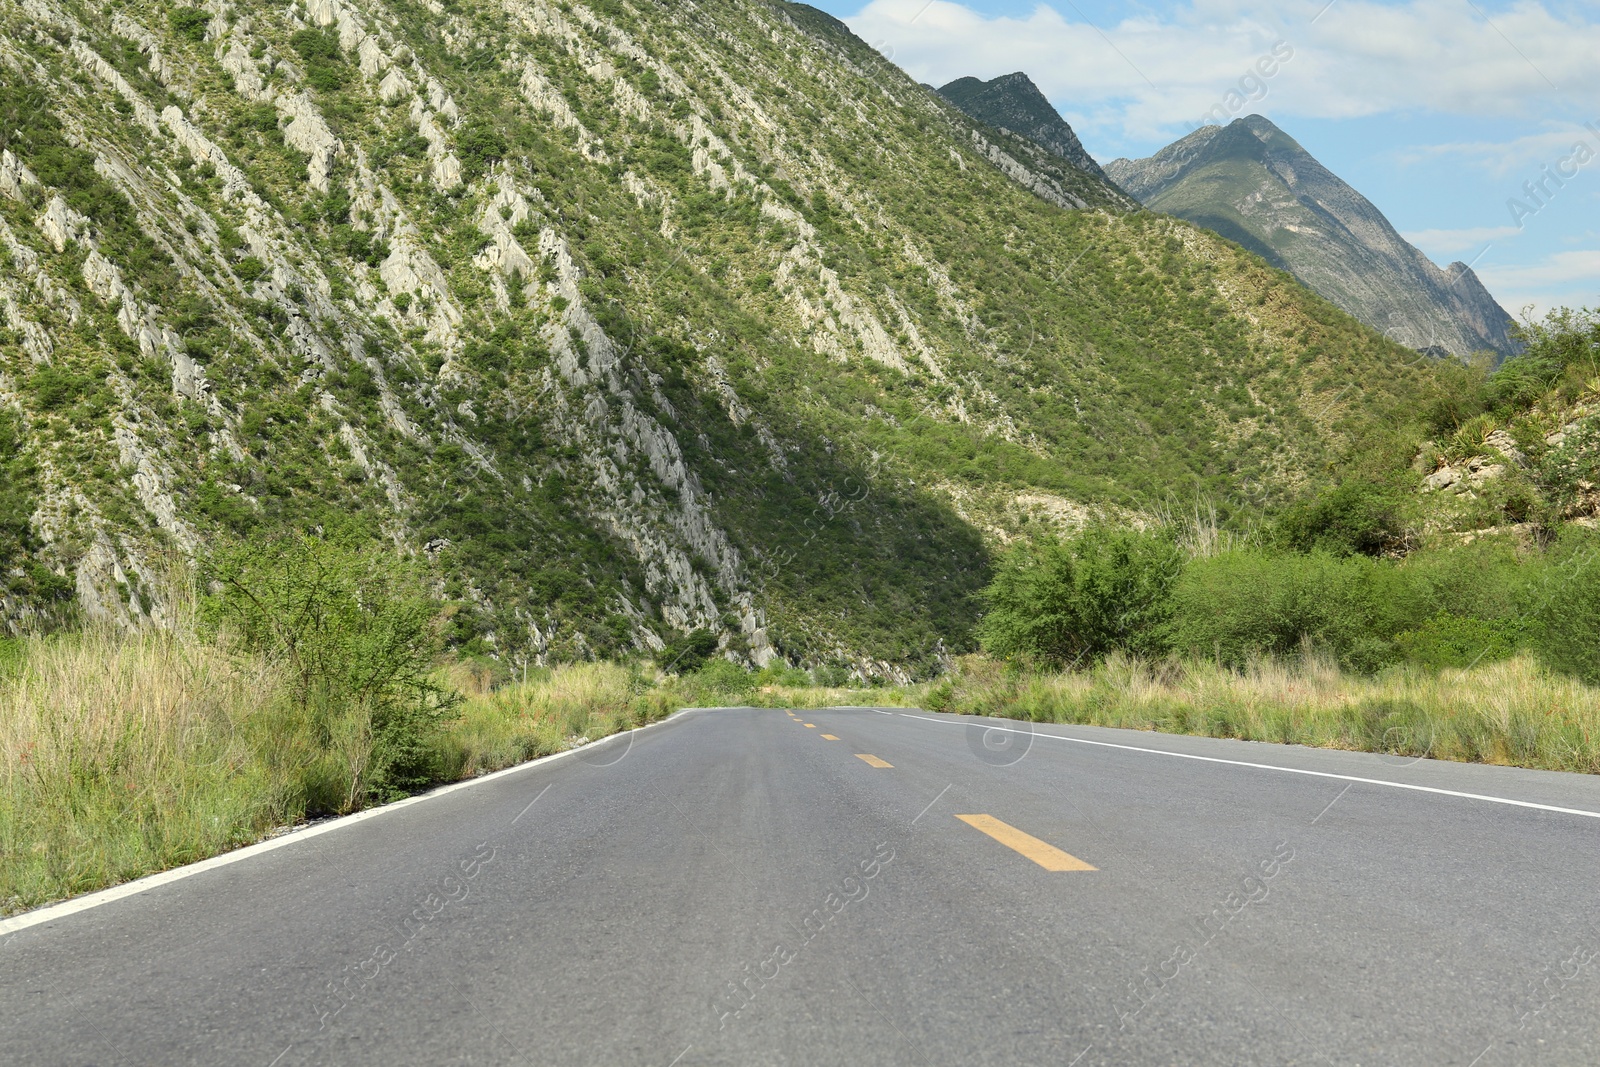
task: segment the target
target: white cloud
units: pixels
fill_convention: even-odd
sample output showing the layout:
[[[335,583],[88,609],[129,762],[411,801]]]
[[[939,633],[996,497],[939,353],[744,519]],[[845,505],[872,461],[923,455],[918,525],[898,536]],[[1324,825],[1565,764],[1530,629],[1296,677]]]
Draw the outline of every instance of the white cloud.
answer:
[[[1520,317],[1523,308],[1532,304],[1534,317],[1541,317],[1555,306],[1590,307],[1600,306],[1600,247],[1556,253],[1533,263],[1480,266],[1477,271],[1486,286],[1496,293],[1502,305]]]
[[[1587,127],[1576,122],[1549,123],[1541,132],[1501,142],[1486,141],[1460,142],[1420,146],[1399,156],[1402,165],[1441,160],[1463,162],[1496,178],[1525,177],[1537,174],[1541,166],[1553,167],[1565,160],[1582,159],[1585,150],[1591,156],[1600,155],[1600,104],[1595,107],[1596,117]]]
[[[1522,232],[1518,226],[1502,226],[1459,229],[1434,229],[1403,232],[1402,236],[1438,262],[1463,252],[1483,249],[1485,245],[1513,237]]]
[[[1025,69],[1048,96],[1083,114],[1089,123],[1137,139],[1154,139],[1193,127],[1219,103],[1234,114],[1262,111],[1305,117],[1342,118],[1422,110],[1469,116],[1527,116],[1549,113],[1551,102],[1600,99],[1600,22],[1554,13],[1540,0],[1520,0],[1486,20],[1461,0],[1338,0],[1313,22],[1325,0],[1191,0],[1164,16],[1146,15],[1098,28],[1084,21],[1072,4],[1040,4],[1026,17],[987,17],[953,0],[872,0],[848,23],[920,80],[936,84],[968,74],[986,78]],[[1293,54],[1264,78],[1252,66],[1280,40]]]

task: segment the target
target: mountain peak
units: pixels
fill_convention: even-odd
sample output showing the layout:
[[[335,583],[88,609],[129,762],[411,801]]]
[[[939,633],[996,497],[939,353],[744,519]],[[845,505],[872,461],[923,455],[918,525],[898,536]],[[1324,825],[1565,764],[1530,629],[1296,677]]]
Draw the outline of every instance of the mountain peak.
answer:
[[[938,93],[972,118],[985,124],[1026,138],[1079,169],[1104,180],[1106,174],[1084,148],[1073,130],[1025,72],[1017,71],[986,82],[974,77],[957,79],[938,89]]]
[[[1511,318],[1464,264],[1441,269],[1403,238],[1373,204],[1319,162],[1291,136],[1263,116],[1251,114],[1223,126],[1205,125],[1144,160],[1117,159],[1106,165],[1106,174],[1148,207],[1206,226],[1295,275],[1302,283],[1391,338],[1416,350],[1445,349],[1460,357],[1485,348],[1506,356],[1516,351]]]

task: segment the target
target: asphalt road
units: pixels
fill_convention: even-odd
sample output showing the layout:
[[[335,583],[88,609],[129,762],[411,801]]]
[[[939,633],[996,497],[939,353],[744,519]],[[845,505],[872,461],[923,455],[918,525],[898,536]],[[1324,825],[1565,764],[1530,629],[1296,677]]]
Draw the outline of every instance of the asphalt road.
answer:
[[[1600,819],[1549,807],[1600,813],[1600,782],[1593,778],[1110,730],[1019,725],[869,709],[704,711],[149,890],[12,933],[0,941],[0,1065],[593,1064],[597,1065],[942,1064],[1360,1064],[1600,1064]],[[1349,780],[1341,775],[1479,795],[1475,798]]]

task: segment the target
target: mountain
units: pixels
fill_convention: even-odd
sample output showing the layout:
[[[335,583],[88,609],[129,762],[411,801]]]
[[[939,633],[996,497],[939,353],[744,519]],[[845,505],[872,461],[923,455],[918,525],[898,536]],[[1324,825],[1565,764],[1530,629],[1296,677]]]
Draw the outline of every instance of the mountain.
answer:
[[[0,0],[0,617],[12,631],[72,622],[174,625],[168,576],[223,542],[297,528],[393,547],[427,561],[451,605],[450,640],[464,653],[538,663],[648,649],[706,629],[737,659],[847,664],[862,675],[902,676],[966,646],[994,544],[1095,509],[1130,515],[1200,493],[1231,513],[1274,506],[1323,479],[1330,459],[1428,384],[1428,368],[1403,368],[1403,351],[1258,260],[1184,221],[1128,210],[1125,194],[1027,140],[977,123],[816,10],[775,0],[301,0],[266,6]]]
[[[1044,96],[1025,72],[1017,72],[984,82],[972,77],[955,80],[938,89],[938,93],[973,118],[984,124],[1016,134],[1032,141],[1081,170],[1104,180],[1106,176],[1099,165],[1083,147],[1076,134]]]
[[[1464,356],[1486,349],[1506,357],[1518,349],[1510,331],[1514,322],[1465,263],[1453,263],[1442,270],[1402,237],[1376,207],[1317,161],[1289,136],[1262,116],[1252,115],[1223,126],[1206,125],[1145,160],[1112,160],[1105,173],[1148,207],[1205,226],[1253,251],[1370,326],[1412,349]]]

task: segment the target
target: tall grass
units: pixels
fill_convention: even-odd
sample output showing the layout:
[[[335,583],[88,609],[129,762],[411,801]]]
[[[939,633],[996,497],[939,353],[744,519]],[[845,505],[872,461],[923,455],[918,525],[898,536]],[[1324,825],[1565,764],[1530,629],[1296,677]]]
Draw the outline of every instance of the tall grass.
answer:
[[[1258,659],[1236,670],[1209,661],[1143,660],[1116,653],[1090,671],[1033,675],[1011,671],[991,661],[970,657],[951,678],[906,696],[936,710],[1049,722],[1087,724],[1600,774],[1600,690],[1554,673],[1526,655],[1464,670],[1431,671],[1411,666],[1392,668],[1376,676],[1349,673],[1327,658],[1308,651],[1292,657]]]
[[[375,743],[369,715],[359,703],[335,709],[300,701],[286,666],[181,633],[97,631],[14,643],[0,666],[0,915],[216,855],[314,815],[353,811],[369,801],[360,788]],[[469,777],[582,744],[661,717],[690,701],[635,669],[599,662],[544,670],[524,683],[490,691],[484,678],[465,666],[442,670],[437,681],[465,695],[458,717],[425,736],[437,782]]]
[[[484,676],[462,666],[446,672],[452,685],[468,697],[443,739],[449,776],[456,778],[470,777],[580,745],[665,717],[681,705],[659,688],[654,674],[645,674],[638,668],[600,662],[564,666],[538,671],[525,681],[491,691]]]
[[[260,712],[277,706],[283,680],[263,662],[234,659],[209,646],[157,631],[125,636],[94,632],[24,643],[21,658],[0,679],[0,909],[11,910],[67,894],[86,891],[210,855],[242,843],[291,814],[293,788],[282,759],[266,758]]]

